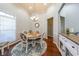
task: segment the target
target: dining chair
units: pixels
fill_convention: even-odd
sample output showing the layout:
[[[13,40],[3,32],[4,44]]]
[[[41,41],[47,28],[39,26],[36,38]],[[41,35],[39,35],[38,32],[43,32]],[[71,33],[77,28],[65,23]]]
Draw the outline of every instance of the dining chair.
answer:
[[[40,45],[42,49],[43,44],[42,46],[43,42],[44,34],[46,33],[42,33],[39,38],[36,39],[36,44],[40,44]]]
[[[28,47],[29,49],[32,47],[33,44],[33,41],[32,40],[29,40],[29,38],[28,37],[26,37],[26,35],[24,33],[22,33],[20,35],[21,36],[21,41],[22,41],[22,47],[26,47],[26,52],[28,52]],[[29,48],[30,47],[30,48]]]
[[[27,31],[24,31],[25,34],[27,34]]]
[[[22,47],[26,47],[26,51],[27,53],[28,45],[28,41],[26,40],[28,40],[25,35],[24,33],[20,33],[21,40],[22,44]]]
[[[34,31],[30,30],[29,29],[29,33],[32,33]]]

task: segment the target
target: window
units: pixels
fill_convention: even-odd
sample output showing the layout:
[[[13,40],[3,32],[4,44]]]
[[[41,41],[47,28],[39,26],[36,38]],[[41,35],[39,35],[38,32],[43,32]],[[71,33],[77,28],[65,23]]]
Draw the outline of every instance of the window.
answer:
[[[16,39],[16,21],[15,17],[12,16],[4,13],[2,12],[0,12],[0,42],[12,41]]]

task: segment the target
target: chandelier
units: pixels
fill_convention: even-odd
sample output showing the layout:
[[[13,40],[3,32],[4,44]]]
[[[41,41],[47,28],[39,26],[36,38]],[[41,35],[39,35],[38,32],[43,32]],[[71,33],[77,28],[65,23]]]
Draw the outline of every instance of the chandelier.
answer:
[[[36,21],[40,18],[36,16],[33,16],[32,15],[31,20]]]

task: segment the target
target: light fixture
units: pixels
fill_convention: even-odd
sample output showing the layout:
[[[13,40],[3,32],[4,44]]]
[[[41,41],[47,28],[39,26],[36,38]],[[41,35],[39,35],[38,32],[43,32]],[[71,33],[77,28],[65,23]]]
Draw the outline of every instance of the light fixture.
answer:
[[[47,3],[42,4],[45,5],[47,5]]]
[[[37,21],[39,18],[40,17],[36,17],[35,20]]]
[[[32,8],[32,6],[29,6],[30,11]]]
[[[32,16],[31,19],[35,21],[36,21],[40,18],[36,16]]]

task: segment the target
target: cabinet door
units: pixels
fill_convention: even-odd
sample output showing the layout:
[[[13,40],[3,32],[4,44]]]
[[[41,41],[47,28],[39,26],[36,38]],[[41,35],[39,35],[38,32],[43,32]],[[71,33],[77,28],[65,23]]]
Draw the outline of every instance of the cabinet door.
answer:
[[[79,45],[78,47],[78,52],[77,53],[79,57]]]
[[[63,57],[64,56],[66,55],[66,49],[64,45],[63,45],[61,49],[63,51],[61,52]]]
[[[66,55],[66,52],[63,40],[63,36],[59,35],[59,39],[60,49],[61,55],[64,56]]]
[[[64,43],[66,44],[64,44],[66,48],[70,51],[72,55],[76,56],[77,54],[77,46],[79,46],[70,40],[71,39],[64,38]]]
[[[75,56],[78,55],[79,55],[78,50],[79,52],[78,45],[74,43],[74,42],[67,38],[61,35],[58,37],[60,37],[59,40],[63,43],[63,47],[64,46],[68,49],[71,54]]]

